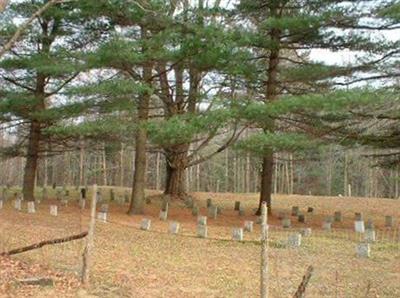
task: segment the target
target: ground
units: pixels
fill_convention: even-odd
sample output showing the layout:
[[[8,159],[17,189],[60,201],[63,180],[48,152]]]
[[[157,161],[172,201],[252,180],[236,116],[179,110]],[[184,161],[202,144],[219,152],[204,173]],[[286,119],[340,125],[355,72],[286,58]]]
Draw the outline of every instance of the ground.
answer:
[[[110,203],[109,223],[98,222],[96,228],[95,247],[90,287],[83,289],[78,283],[85,240],[81,240],[59,245],[49,246],[0,260],[0,264],[19,262],[4,275],[0,267],[0,297],[48,297],[56,294],[61,297],[257,297],[259,292],[260,248],[259,242],[260,228],[257,224],[253,233],[245,233],[244,242],[231,242],[232,228],[243,226],[244,219],[256,221],[253,210],[257,205],[257,195],[194,193],[193,197],[201,209],[201,214],[206,215],[206,198],[212,198],[213,202],[224,208],[222,213],[216,220],[208,219],[210,240],[196,238],[196,220],[181,202],[172,203],[169,213],[169,219],[166,223],[157,219],[160,205],[156,192],[151,191],[147,194],[153,198],[151,204],[145,206],[145,215],[130,216],[126,214],[127,204]],[[274,215],[269,218],[269,247],[270,297],[292,297],[307,267],[313,265],[315,270],[307,290],[307,297],[400,297],[400,237],[399,232],[400,200],[300,196],[296,195],[288,196],[279,195],[274,197]],[[49,213],[49,205],[56,203],[51,192],[49,199],[40,203],[35,214],[14,211],[11,198],[0,212],[0,251],[27,245],[42,240],[71,235],[86,230],[89,217],[89,210],[81,212],[76,201],[70,202],[67,207],[59,207],[59,217],[52,217]],[[365,219],[372,218],[377,230],[378,241],[372,245],[371,258],[365,259],[356,257],[355,248],[361,237],[353,232],[354,212],[362,212]],[[304,213],[309,206],[315,209],[314,215],[307,217],[307,223],[299,224],[293,216],[294,228],[287,230],[280,228],[280,222],[277,218],[278,212],[289,212],[293,205],[299,206]],[[57,276],[54,287],[19,286],[15,280],[23,276],[34,276]],[[305,226],[313,228],[312,237],[304,238],[301,248],[291,250],[285,244],[289,234]],[[323,218],[337,210],[343,211],[344,223],[335,224],[332,232],[324,232],[321,228]],[[384,215],[393,215],[396,219],[396,228],[388,229],[384,227]],[[168,234],[169,221],[177,221],[181,223],[179,235]],[[151,218],[151,231],[140,231],[139,226],[144,217]],[[246,216],[239,216],[232,208],[238,199],[245,208]],[[116,197],[122,197],[125,190],[116,188]],[[102,188],[103,198],[108,198],[109,188]],[[78,197],[78,191],[70,189],[71,197]]]

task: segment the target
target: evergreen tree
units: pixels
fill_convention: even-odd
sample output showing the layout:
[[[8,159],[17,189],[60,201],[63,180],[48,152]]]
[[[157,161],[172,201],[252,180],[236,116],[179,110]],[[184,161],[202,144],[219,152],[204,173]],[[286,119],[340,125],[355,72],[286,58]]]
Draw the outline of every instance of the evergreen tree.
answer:
[[[0,80],[3,87],[0,96],[0,117],[4,127],[11,133],[15,134],[17,138],[12,146],[4,149],[2,153],[6,156],[12,156],[21,155],[26,157],[23,184],[23,195],[26,200],[34,200],[34,190],[38,160],[48,149],[49,143],[59,147],[62,140],[55,140],[52,135],[45,132],[48,128],[61,121],[77,114],[74,104],[69,102],[60,94],[66,86],[76,79],[82,70],[82,65],[73,54],[84,49],[97,37],[86,33],[85,28],[85,20],[80,18],[78,11],[74,9],[74,2],[53,4],[52,6],[47,6],[48,1],[20,1],[9,5],[8,14],[1,26],[5,36],[12,36],[18,28],[14,24],[13,20],[17,18],[24,19],[28,18],[41,7],[48,7],[41,15],[36,16],[30,27],[12,49],[0,60]]]
[[[396,45],[377,38],[373,33],[382,30],[390,30],[396,26],[396,21],[383,16],[381,12],[386,3],[370,3],[370,1],[293,1],[289,0],[263,1],[252,1],[242,0],[237,8],[244,18],[247,28],[240,31],[244,44],[254,49],[254,65],[259,75],[257,79],[251,83],[254,94],[258,95],[257,99],[266,104],[276,101],[283,95],[291,94],[296,95],[325,92],[336,85],[349,84],[353,81],[363,80],[363,72],[369,76],[371,71],[375,69],[377,64],[388,59],[386,55]],[[265,135],[259,139],[267,141],[262,158],[260,205],[266,201],[271,213],[272,176],[274,164],[274,151],[272,146],[268,146],[270,137],[276,135],[279,130],[279,114],[274,117],[266,117],[257,124]],[[313,49],[322,49],[334,51],[348,50],[369,53],[368,57],[357,59],[343,66],[317,63],[307,58],[307,52]],[[290,121],[293,127],[299,126],[303,115],[299,114]],[[261,213],[259,207],[257,214]],[[311,122],[312,127],[316,123]],[[347,81],[342,80],[347,77]]]

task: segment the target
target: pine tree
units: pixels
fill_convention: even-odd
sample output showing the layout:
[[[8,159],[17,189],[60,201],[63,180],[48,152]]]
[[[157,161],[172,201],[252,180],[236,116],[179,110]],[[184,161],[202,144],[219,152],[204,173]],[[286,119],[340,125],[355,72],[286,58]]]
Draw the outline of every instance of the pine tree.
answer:
[[[325,92],[336,85],[350,84],[376,67],[376,64],[388,59],[386,55],[395,45],[383,40],[379,40],[372,34],[368,36],[365,32],[371,33],[381,30],[390,30],[396,25],[396,21],[381,17],[382,3],[370,3],[370,1],[288,1],[284,0],[268,1],[252,1],[242,0],[237,8],[245,19],[248,28],[241,31],[243,42],[254,49],[255,68],[259,74],[258,79],[252,82],[253,93],[259,95],[258,99],[266,105],[277,100],[283,95],[298,95]],[[317,63],[307,58],[307,51],[314,49],[328,49],[334,51],[348,50],[353,51],[363,51],[371,56],[361,59],[357,59],[343,66]],[[268,205],[271,213],[272,176],[274,164],[274,150],[272,146],[263,146],[260,204],[265,201]],[[260,139],[267,141],[279,132],[279,114],[274,117],[266,117],[257,124],[266,136]],[[297,126],[301,118],[298,114],[296,118],[289,122],[293,127]],[[348,78],[347,82],[342,80]]]
[[[0,79],[3,87],[0,96],[0,117],[4,126],[11,133],[16,135],[16,141],[11,147],[5,148],[2,153],[7,156],[21,155],[26,157],[23,184],[23,195],[26,200],[34,200],[34,190],[38,160],[47,150],[47,144],[54,143],[53,147],[60,146],[60,140],[56,140],[46,130],[55,124],[77,114],[74,104],[67,102],[60,94],[66,86],[76,79],[82,70],[82,65],[73,54],[81,50],[97,37],[85,33],[85,20],[79,18],[73,2],[54,4],[41,14],[35,18],[30,27],[14,46],[9,53],[2,57],[0,64]],[[47,1],[20,1],[9,5],[8,16],[2,24],[2,30],[5,36],[12,36],[18,28],[14,24],[13,19],[18,18],[25,19],[30,17],[38,8],[46,6]]]

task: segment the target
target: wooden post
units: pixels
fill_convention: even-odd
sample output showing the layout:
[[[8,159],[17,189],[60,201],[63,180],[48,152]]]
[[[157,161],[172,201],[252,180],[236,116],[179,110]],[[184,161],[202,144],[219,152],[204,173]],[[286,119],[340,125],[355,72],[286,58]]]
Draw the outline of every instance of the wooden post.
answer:
[[[97,186],[95,183],[93,186],[93,191],[91,203],[91,215],[89,227],[87,241],[87,243],[83,256],[82,281],[83,285],[88,285],[89,281],[89,277],[91,262],[91,256],[92,250],[94,246],[94,236],[96,216],[96,210],[97,190]]]
[[[263,202],[261,208],[261,268],[260,273],[261,277],[260,282],[260,288],[261,298],[267,298],[268,296],[268,241],[268,236],[267,213],[267,207],[266,202]]]

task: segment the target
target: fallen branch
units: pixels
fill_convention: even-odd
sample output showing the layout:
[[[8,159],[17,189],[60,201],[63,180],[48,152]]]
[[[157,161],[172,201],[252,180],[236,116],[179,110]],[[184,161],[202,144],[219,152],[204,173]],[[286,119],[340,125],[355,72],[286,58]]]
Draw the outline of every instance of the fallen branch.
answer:
[[[306,273],[303,277],[302,281],[298,287],[297,291],[296,292],[293,297],[296,298],[303,298],[305,293],[306,288],[312,275],[314,268],[311,266],[310,265],[307,269]]]
[[[34,244],[28,246],[15,249],[5,252],[0,253],[0,256],[7,256],[17,254],[36,249],[40,248],[44,246],[49,245],[58,244],[75,240],[81,239],[87,236],[88,232],[83,232],[79,234],[57,239],[47,240]]]

